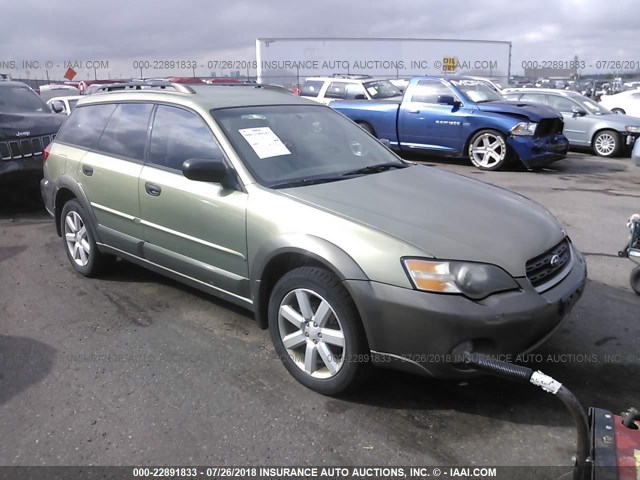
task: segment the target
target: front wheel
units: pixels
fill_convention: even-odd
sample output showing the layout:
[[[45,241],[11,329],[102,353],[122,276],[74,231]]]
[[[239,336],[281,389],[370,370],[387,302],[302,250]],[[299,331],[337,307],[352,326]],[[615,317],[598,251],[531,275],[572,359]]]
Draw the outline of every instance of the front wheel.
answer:
[[[620,114],[624,114],[626,113],[625,110],[624,110],[620,108],[614,108],[611,110],[613,113]]]
[[[634,269],[631,273],[630,278],[630,283],[632,288],[636,294],[640,295],[640,266],[635,268]]]
[[[369,369],[369,352],[363,327],[356,308],[349,294],[335,276],[326,270],[314,267],[301,267],[288,272],[277,282],[270,296],[268,314],[271,337],[277,354],[290,374],[308,388],[325,395],[337,395],[354,387],[367,377]]]
[[[605,157],[613,157],[617,155],[621,146],[621,140],[620,136],[617,132],[610,130],[605,130],[596,134],[593,139],[593,149],[598,156]]]
[[[474,166],[482,170],[487,170],[491,171],[500,169],[507,163],[507,147],[504,135],[498,131],[492,130],[481,130],[474,135],[469,144],[468,155]]]

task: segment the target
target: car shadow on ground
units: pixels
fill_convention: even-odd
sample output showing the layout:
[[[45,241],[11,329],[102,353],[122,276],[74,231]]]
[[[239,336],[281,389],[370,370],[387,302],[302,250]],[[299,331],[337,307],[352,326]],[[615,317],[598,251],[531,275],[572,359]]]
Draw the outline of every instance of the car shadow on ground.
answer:
[[[13,220],[17,219],[29,221],[30,220],[39,220],[49,218],[44,206],[40,192],[36,185],[32,183],[18,182],[14,184],[0,186],[0,220]]]
[[[42,380],[48,375],[56,361],[57,350],[46,344],[30,338],[7,335],[0,335],[0,406],[16,395]]]

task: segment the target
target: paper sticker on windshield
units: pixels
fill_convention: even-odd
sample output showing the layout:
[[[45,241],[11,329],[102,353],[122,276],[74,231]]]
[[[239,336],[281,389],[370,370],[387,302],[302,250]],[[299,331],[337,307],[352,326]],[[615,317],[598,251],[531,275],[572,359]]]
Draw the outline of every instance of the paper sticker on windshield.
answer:
[[[368,87],[367,90],[371,96],[375,96],[377,93],[377,89],[374,87]]]
[[[249,144],[260,159],[284,155],[290,155],[291,153],[277,135],[272,131],[270,127],[260,127],[256,128],[252,128],[238,129],[239,132]]]

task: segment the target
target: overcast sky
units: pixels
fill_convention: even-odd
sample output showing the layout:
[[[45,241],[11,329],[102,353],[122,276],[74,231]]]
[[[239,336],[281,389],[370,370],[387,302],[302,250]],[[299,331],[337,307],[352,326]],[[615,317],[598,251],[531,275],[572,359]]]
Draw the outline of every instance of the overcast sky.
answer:
[[[500,40],[512,42],[511,74],[521,74],[522,60],[571,60],[575,56],[592,62],[612,59],[640,61],[640,6],[636,0],[539,0],[528,2],[508,0],[394,0],[390,1],[356,0],[257,0],[186,0],[170,2],[143,0],[80,0],[70,1],[28,0],[14,1],[4,0],[2,5],[3,23],[0,45],[0,73],[8,72],[17,78],[24,75],[23,61],[39,61],[38,68],[32,65],[29,75],[33,78],[45,78],[45,62],[52,61],[51,76],[59,78],[63,69],[58,67],[63,61],[80,62],[93,59],[109,61],[109,69],[98,73],[99,78],[139,75],[131,63],[135,60],[199,60],[255,60],[255,38],[265,37],[396,37]],[[94,72],[78,68],[78,79],[93,78]],[[208,75],[210,70],[198,68],[197,75]],[[145,71],[144,76],[155,76],[155,72]],[[16,62],[13,72],[8,60]]]

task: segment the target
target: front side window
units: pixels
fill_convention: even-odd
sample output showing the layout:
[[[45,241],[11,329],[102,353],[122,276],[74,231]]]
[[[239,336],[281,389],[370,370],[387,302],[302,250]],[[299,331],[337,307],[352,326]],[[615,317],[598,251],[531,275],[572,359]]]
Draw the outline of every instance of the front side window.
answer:
[[[572,113],[574,109],[579,107],[572,101],[566,98],[560,96],[552,95],[548,95],[547,98],[549,106],[560,112],[567,113]]]
[[[430,104],[438,104],[438,97],[443,96],[454,96],[453,92],[445,85],[439,81],[435,80],[421,80],[415,86],[412,91],[411,102]]]
[[[520,101],[535,103],[541,104],[545,104],[545,96],[541,94],[529,93],[525,93],[520,97]]]
[[[243,162],[259,183],[268,187],[281,187],[297,182],[318,181],[335,181],[349,178],[348,172],[375,165],[388,164],[400,168],[406,166],[400,159],[355,123],[331,109],[321,106],[297,105],[263,106],[221,109],[212,111],[213,117],[220,126]]]
[[[148,161],[154,165],[181,171],[183,163],[189,159],[207,159],[218,158],[222,155],[208,127],[202,119],[194,113],[181,108],[160,105],[157,109],[153,123]]]
[[[96,149],[105,153],[137,160],[142,161],[144,157],[149,119],[153,106],[150,104],[144,104],[132,103],[130,104],[120,104],[111,116],[97,145]]]
[[[56,138],[56,141],[69,144],[87,149],[91,149],[95,148],[110,117],[116,108],[116,104],[93,104],[79,107],[75,109],[62,126]]]

